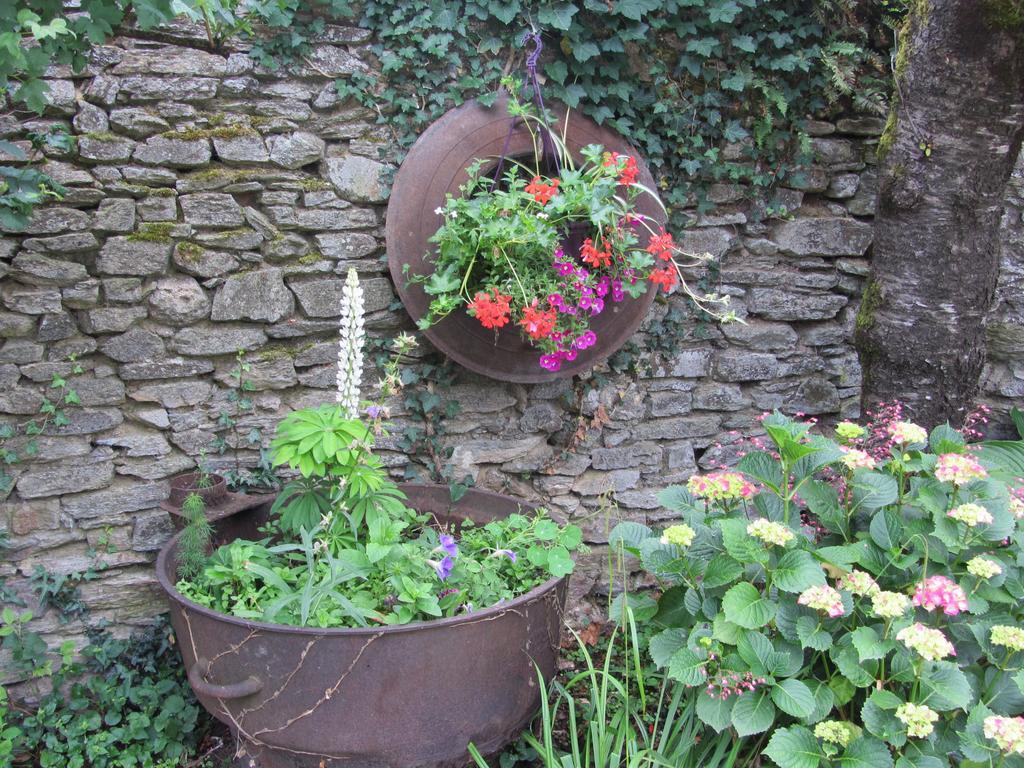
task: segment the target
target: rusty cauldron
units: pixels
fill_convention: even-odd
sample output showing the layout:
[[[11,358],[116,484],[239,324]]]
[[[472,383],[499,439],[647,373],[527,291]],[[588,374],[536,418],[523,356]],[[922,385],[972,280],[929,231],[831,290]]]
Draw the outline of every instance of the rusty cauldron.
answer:
[[[398,626],[329,629],[287,626],[246,620],[197,605],[175,591],[175,556],[180,534],[164,545],[157,562],[157,576],[171,603],[171,617],[190,682],[204,708],[228,726],[238,740],[239,764],[271,768],[464,766],[469,760],[467,745],[472,742],[484,755],[499,751],[528,724],[541,703],[536,668],[549,680],[554,675],[568,579],[552,579],[510,602],[459,616]],[[444,521],[471,519],[480,524],[533,506],[491,492],[471,490],[454,505],[445,486],[403,484],[410,506]],[[217,545],[242,537],[259,537],[256,528],[267,519],[268,505],[215,523]]]

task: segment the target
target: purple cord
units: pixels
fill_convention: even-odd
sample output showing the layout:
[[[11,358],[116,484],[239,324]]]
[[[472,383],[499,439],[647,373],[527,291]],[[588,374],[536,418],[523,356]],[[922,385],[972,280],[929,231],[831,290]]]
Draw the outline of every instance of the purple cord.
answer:
[[[529,83],[533,92],[534,101],[538,109],[542,123],[541,131],[542,151],[542,163],[546,158],[552,161],[557,174],[561,171],[560,158],[555,148],[550,130],[547,126],[547,117],[540,86],[537,75],[537,68],[543,47],[540,33],[532,31],[524,34],[520,45],[524,46],[531,42],[536,46],[527,56],[526,61]],[[499,181],[515,127],[515,119],[510,124],[499,160],[495,170],[491,187],[492,193]]]

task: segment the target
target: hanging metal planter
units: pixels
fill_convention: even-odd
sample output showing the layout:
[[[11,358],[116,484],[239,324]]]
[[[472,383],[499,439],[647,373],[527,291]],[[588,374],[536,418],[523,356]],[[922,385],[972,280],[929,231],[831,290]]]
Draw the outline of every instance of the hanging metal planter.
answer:
[[[401,301],[416,322],[426,315],[431,300],[419,283],[409,283],[409,275],[429,275],[432,271],[430,238],[444,221],[435,211],[445,204],[447,195],[459,196],[459,187],[468,180],[467,168],[477,159],[532,157],[536,151],[533,137],[524,125],[514,123],[511,130],[506,98],[501,97],[489,108],[474,100],[446,113],[417,140],[397,173],[388,205],[386,235],[389,268]],[[583,374],[618,350],[638,329],[649,309],[657,290],[651,285],[642,296],[611,305],[590,321],[599,341],[553,373],[538,366],[539,353],[514,326],[506,326],[495,334],[460,309],[424,331],[429,340],[449,357],[474,372],[502,381],[536,383]],[[566,150],[579,162],[582,148],[596,143],[609,151],[637,158],[639,183],[654,190],[654,181],[644,162],[625,138],[560,104],[548,105],[554,131],[563,136]],[[636,211],[662,227],[667,217],[656,199],[644,194],[637,202]],[[572,240],[582,240],[579,232],[568,232],[565,252],[572,253]],[[646,246],[646,234],[639,247]]]

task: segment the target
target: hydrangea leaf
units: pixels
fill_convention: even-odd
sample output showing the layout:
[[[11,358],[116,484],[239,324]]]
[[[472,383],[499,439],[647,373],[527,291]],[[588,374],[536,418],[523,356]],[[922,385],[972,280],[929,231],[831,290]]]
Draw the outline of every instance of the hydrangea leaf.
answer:
[[[756,587],[746,581],[733,586],[723,597],[722,606],[726,619],[730,622],[746,629],[755,629],[765,625],[774,617],[776,608],[775,604],[764,598]]]
[[[801,726],[793,726],[788,728],[781,728],[776,730],[764,751],[767,756],[780,768],[817,768],[823,756],[818,741],[810,730]]]

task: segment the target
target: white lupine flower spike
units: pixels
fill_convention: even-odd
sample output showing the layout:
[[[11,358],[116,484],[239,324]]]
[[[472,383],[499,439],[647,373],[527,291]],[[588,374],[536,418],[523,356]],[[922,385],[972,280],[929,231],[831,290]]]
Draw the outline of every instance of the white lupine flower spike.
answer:
[[[364,367],[363,350],[365,335],[363,320],[364,305],[362,288],[355,269],[350,269],[342,291],[342,298],[337,378],[337,400],[348,418],[358,418],[360,406],[360,385]]]

